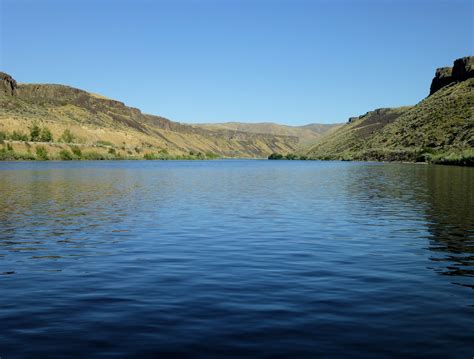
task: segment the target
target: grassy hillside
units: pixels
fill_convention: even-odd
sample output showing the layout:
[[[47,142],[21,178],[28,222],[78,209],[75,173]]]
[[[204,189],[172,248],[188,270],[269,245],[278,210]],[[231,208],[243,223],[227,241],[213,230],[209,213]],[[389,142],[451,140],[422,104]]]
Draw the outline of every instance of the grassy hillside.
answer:
[[[65,142],[62,138],[65,130],[69,130],[72,135],[71,143],[84,148],[102,150],[105,145],[107,152],[111,148],[133,157],[142,157],[146,154],[168,153],[177,156],[199,153],[230,157],[265,157],[275,151],[285,153],[295,151],[299,139],[293,136],[253,133],[223,129],[205,129],[173,122],[162,117],[144,114],[140,110],[127,106],[121,102],[74,88],[61,85],[37,84],[14,84],[15,89],[10,89],[11,83],[7,83],[0,92],[0,131],[2,137],[8,140],[24,142],[33,124],[50,130],[54,143]],[[51,142],[44,145],[50,146]]]
[[[307,156],[316,159],[375,160],[399,160],[403,161],[430,160],[436,162],[456,162],[473,156],[474,138],[474,78],[470,79],[458,83],[454,82],[442,88],[413,107],[408,107],[376,110],[354,119],[334,132],[321,140],[307,151]]]
[[[366,145],[366,141],[375,133],[387,125],[395,120],[412,107],[401,107],[399,108],[386,108],[374,110],[355,118],[352,118],[350,122],[342,126],[316,143],[307,153],[311,158],[326,159],[346,159],[364,149]]]
[[[48,84],[19,84],[10,76],[0,71],[0,159],[43,157],[45,151],[53,158],[151,158],[191,158],[240,157],[259,158],[314,159],[428,161],[439,163],[474,164],[474,57],[464,57],[455,61],[453,67],[437,69],[430,90],[430,95],[415,106],[378,109],[350,119],[348,123],[343,125],[313,124],[295,127],[268,123],[257,123],[253,124],[233,122],[214,124],[191,125],[174,122],[162,117],[142,113],[138,108],[127,107],[124,103],[68,86]]]
[[[265,134],[296,137],[298,140],[298,147],[303,148],[309,146],[331,131],[342,125],[340,124],[310,124],[302,126],[289,126],[266,122],[258,123],[224,122],[226,123],[206,124],[200,124],[195,126],[207,129],[221,129],[261,134]]]

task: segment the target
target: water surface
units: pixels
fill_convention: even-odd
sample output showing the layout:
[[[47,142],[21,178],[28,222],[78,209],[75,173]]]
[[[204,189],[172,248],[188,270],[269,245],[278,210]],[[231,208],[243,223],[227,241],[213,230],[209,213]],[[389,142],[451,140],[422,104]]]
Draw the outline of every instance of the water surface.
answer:
[[[472,358],[474,348],[474,168],[419,165],[298,161],[228,161],[31,162],[0,163],[0,358],[43,357],[253,357],[375,357]]]

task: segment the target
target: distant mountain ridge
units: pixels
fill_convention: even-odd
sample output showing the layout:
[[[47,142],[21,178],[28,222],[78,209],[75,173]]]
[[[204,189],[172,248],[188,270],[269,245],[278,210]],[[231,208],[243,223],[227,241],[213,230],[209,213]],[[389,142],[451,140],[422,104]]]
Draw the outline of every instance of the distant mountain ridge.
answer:
[[[298,138],[298,147],[303,148],[312,144],[323,136],[340,126],[343,124],[316,124],[316,123],[299,126],[282,125],[270,122],[251,123],[237,122],[225,122],[221,123],[215,123],[197,124],[193,126],[212,130],[221,129],[236,131],[240,131],[258,134],[262,134],[284,136],[290,136]]]
[[[38,138],[33,139],[27,133],[35,126],[45,131],[42,137],[51,152],[63,152],[73,145],[79,146],[86,151],[101,151],[121,157],[125,156],[133,158],[168,158],[168,154],[175,156],[193,156],[199,158],[232,157],[261,158],[270,156],[274,158],[294,158],[349,160],[427,161],[474,165],[474,56],[469,56],[455,60],[453,66],[437,69],[430,87],[429,96],[416,105],[396,108],[380,108],[349,119],[346,124],[310,124],[303,126],[289,126],[266,122],[258,123],[231,122],[208,124],[188,124],[175,122],[159,116],[142,113],[139,109],[127,106],[122,102],[65,85],[47,84],[18,84],[12,76],[0,71],[0,141],[3,158],[10,158],[16,150],[31,152],[31,141],[37,146]]]

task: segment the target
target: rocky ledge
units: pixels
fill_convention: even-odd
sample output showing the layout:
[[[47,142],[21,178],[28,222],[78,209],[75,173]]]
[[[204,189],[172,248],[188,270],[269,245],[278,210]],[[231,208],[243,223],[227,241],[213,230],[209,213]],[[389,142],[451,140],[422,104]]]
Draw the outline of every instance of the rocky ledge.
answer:
[[[16,93],[17,82],[9,75],[3,72],[0,72],[0,93],[4,93],[10,95],[15,95]]]
[[[464,81],[470,78],[474,77],[474,56],[467,56],[454,61],[453,67],[448,67],[438,68],[432,81],[430,89],[430,95],[431,95],[440,89],[454,82],[459,82]]]

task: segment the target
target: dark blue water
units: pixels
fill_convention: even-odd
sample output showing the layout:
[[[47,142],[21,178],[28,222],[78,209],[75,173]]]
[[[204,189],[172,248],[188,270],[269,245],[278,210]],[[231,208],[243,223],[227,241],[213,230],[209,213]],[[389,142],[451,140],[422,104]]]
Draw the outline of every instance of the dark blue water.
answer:
[[[474,169],[423,165],[249,160],[245,161],[143,162],[90,162],[0,163],[0,358],[5,359],[28,357],[203,357],[277,357],[285,358],[312,357],[388,357],[471,358],[474,354]]]

